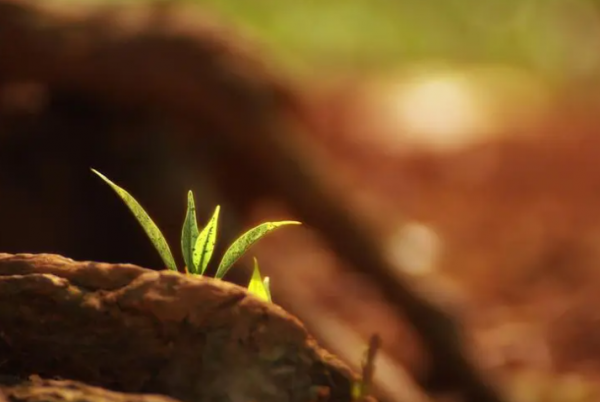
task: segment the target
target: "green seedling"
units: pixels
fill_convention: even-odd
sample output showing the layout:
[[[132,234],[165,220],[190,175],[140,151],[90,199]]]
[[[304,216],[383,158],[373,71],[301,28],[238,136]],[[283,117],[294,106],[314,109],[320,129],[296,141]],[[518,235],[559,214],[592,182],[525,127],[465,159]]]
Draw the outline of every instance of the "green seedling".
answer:
[[[256,295],[260,298],[267,301],[271,302],[271,297],[269,285],[269,280],[268,276],[263,279],[260,273],[258,262],[256,258],[254,258],[254,267],[252,276],[250,282],[248,286],[248,291]]]
[[[199,233],[197,222],[195,206],[193,195],[191,191],[188,194],[188,198],[187,211],[182,231],[181,242],[182,254],[186,267],[193,267],[193,258],[195,246]]]
[[[195,205],[193,193],[189,190],[187,200],[187,209],[181,236],[181,247],[186,273],[196,275],[203,275],[212,257],[216,242],[220,207],[217,206],[211,218],[205,227],[200,231],[197,222]],[[164,236],[158,227],[138,202],[125,190],[114,183],[95,169],[90,169],[113,189],[124,202],[133,214],[158,252],[167,269],[178,271],[173,255]],[[280,221],[263,223],[249,230],[232,243],[223,256],[217,270],[216,278],[221,280],[230,269],[248,250],[255,243],[269,233],[283,226],[290,225],[300,225],[298,221]],[[262,278],[256,258],[255,257],[253,273],[248,288],[249,292],[266,301],[271,301],[268,277]]]
[[[363,402],[369,395],[375,369],[374,361],[381,346],[381,339],[379,335],[375,334],[371,336],[367,349],[364,353],[361,365],[361,376],[359,380],[353,383],[351,393],[353,402]]]

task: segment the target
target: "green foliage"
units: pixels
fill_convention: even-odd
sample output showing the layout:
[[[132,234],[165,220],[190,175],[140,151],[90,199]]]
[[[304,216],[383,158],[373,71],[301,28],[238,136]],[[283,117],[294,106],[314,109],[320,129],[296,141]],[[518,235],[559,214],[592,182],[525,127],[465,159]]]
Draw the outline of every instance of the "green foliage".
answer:
[[[301,223],[294,221],[283,221],[279,222],[270,222],[264,223],[248,231],[238,238],[229,248],[225,253],[216,273],[216,278],[222,278],[236,261],[257,241],[259,240],[267,234],[285,225],[296,225]]]
[[[340,71],[361,73],[368,72],[385,74],[430,61],[433,65],[446,64],[460,68],[465,64],[484,65],[515,66],[532,72],[535,78],[562,81],[573,77],[578,83],[584,77],[597,77],[598,66],[596,33],[598,28],[597,0],[486,0],[432,0],[428,1],[408,0],[321,0],[305,1],[283,0],[246,1],[234,0],[168,0],[177,3],[185,3],[201,15],[216,14],[218,20],[257,40],[275,60],[276,64],[296,75],[305,73],[308,80],[316,73],[319,77],[340,76]],[[46,0],[44,4],[51,2],[66,6],[89,4],[99,5],[152,4],[152,0]]]
[[[181,243],[183,258],[186,265],[186,271],[193,273],[198,273],[193,270],[194,265],[193,262],[194,249],[199,233],[196,216],[194,199],[192,191],[188,191],[188,202],[187,211],[182,231]]]
[[[201,232],[194,247],[193,258],[193,262],[196,273],[203,274],[206,269],[214,251],[214,247],[216,242],[218,219],[220,208],[221,207],[217,206],[214,213],[206,227]]]
[[[211,218],[205,227],[200,231],[198,227],[193,193],[189,190],[187,200],[187,209],[181,236],[181,248],[187,273],[195,275],[203,275],[212,257],[216,241],[220,206],[217,206]],[[139,203],[126,191],[111,181],[95,169],[90,169],[112,188],[125,203],[134,215],[159,253],[166,267],[171,270],[178,271],[175,261],[165,238],[157,226]],[[291,221],[281,221],[263,223],[248,231],[238,238],[226,251],[217,270],[216,278],[221,279],[241,256],[255,243],[269,233],[285,225],[297,225],[301,222]],[[269,278],[262,278],[256,258],[255,257],[252,277],[248,286],[248,291],[265,301],[272,301],[269,286]]]
[[[91,170],[108,184],[118,195],[125,203],[142,227],[158,252],[165,265],[168,269],[177,271],[177,267],[170,249],[166,240],[162,233],[154,222],[137,201],[126,191],[111,181],[102,174],[94,169]]]
[[[297,74],[306,73],[308,77],[317,72],[321,77],[330,75],[339,76],[340,71],[369,71],[386,74],[390,71],[429,61],[436,65],[440,63],[459,67],[466,63],[487,65],[514,66],[532,71],[536,77],[561,81],[568,77],[581,74],[582,66],[590,64],[590,54],[596,54],[596,42],[586,39],[586,33],[595,32],[598,26],[595,0],[554,0],[550,2],[539,0],[431,0],[426,2],[415,0],[324,0],[314,1],[270,0],[251,2],[235,0],[178,0],[214,9],[227,21],[258,39],[277,60],[278,64]],[[572,19],[586,28],[575,32],[567,22]],[[307,22],[312,29],[305,29]]]

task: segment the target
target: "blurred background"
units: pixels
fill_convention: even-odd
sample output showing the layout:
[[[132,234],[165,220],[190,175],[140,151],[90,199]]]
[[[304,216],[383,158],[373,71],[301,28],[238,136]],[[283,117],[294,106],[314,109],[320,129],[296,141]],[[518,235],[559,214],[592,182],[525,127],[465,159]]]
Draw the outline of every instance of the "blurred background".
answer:
[[[259,133],[274,130],[303,150],[303,162],[371,232],[391,265],[466,327],[473,356],[513,402],[600,401],[600,183],[600,3],[595,0],[307,0],[199,0],[158,2],[114,0],[51,0],[43,4],[53,11],[36,20],[20,18],[41,5],[34,2],[1,0],[7,7],[0,17],[0,252],[55,252],[75,259],[133,263],[160,270],[160,259],[125,206],[88,169],[93,166],[133,194],[166,233],[177,256],[187,189],[195,191],[201,222],[206,222],[216,203],[222,206],[220,249],[249,227],[263,221],[298,217],[288,191],[277,186],[279,166],[269,166]],[[408,372],[418,376],[425,363],[408,324],[390,308],[370,279],[350,273],[310,221],[302,228],[283,229],[256,246],[229,279],[244,284],[250,276],[244,265],[255,255],[271,281],[274,301],[298,316],[324,345],[357,368],[369,335],[379,333],[384,341],[376,372],[378,394],[388,401],[406,401],[406,386],[396,380]],[[119,85],[130,81],[118,66],[160,82],[163,77],[196,77],[200,91],[189,91],[189,103],[197,107],[195,119],[178,119],[177,109],[152,109],[141,100],[119,103]],[[194,36],[198,50],[184,66],[171,63],[161,35]],[[76,46],[95,49],[78,59]],[[172,59],[184,60],[183,41]],[[131,43],[132,52],[119,51],[120,43]],[[160,14],[176,15],[166,23]],[[157,59],[135,57],[154,53]]]

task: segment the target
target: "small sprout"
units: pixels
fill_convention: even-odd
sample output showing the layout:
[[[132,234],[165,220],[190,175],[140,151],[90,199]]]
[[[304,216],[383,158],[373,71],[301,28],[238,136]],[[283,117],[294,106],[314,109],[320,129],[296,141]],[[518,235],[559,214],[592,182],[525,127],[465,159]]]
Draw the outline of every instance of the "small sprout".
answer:
[[[252,276],[248,286],[248,292],[253,294],[263,300],[268,302],[272,302],[269,286],[269,278],[265,276],[264,280],[262,279],[259,268],[258,263],[256,258],[254,258],[254,267]]]
[[[181,248],[185,265],[185,274],[203,275],[211,259],[215,246],[217,234],[220,206],[217,206],[207,225],[200,232],[197,223],[195,203],[193,193],[189,190],[187,200],[187,209],[181,236]],[[94,169],[90,169],[98,176],[111,186],[132,212],[152,242],[168,269],[178,271],[175,261],[165,238],[157,226],[137,201],[126,191]],[[301,222],[291,221],[281,221],[264,223],[248,231],[238,238],[226,251],[217,270],[216,278],[221,279],[238,259],[256,242],[269,233],[282,226],[289,225],[297,225]],[[263,279],[260,273],[257,261],[254,258],[254,271],[247,290],[267,302],[271,302],[271,297],[268,277]]]
[[[215,277],[220,280],[229,270],[232,266],[254,243],[262,238],[267,234],[285,225],[299,225],[301,222],[293,221],[281,221],[279,222],[270,222],[264,223],[248,231],[241,236],[228,248],[223,257],[219,266]]]
[[[381,338],[376,334],[371,336],[368,347],[365,353],[361,364],[362,368],[361,379],[353,383],[352,390],[352,397],[354,402],[359,402],[369,395],[370,389],[372,383],[375,367],[374,362],[381,345]]]
[[[126,191],[111,181],[106,177],[95,169],[90,169],[110,186],[119,196],[125,203],[142,227],[158,252],[166,267],[171,270],[177,271],[177,267],[167,242],[159,229],[140,204]]]
[[[183,257],[186,267],[186,272],[197,273],[196,267],[193,263],[193,255],[194,249],[199,233],[197,222],[193,192],[189,190],[188,194],[187,211],[182,231],[181,245]]]
[[[193,257],[193,263],[195,267],[195,273],[202,275],[205,271],[212,256],[215,246],[217,233],[218,219],[220,210],[220,206],[217,206],[211,218],[206,226],[199,235],[194,246]]]

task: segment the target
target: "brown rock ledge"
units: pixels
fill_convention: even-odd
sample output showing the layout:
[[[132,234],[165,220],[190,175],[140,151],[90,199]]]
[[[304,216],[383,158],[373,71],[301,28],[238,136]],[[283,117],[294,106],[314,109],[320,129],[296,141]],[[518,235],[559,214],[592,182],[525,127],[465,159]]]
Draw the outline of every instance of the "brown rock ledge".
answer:
[[[74,401],[83,402],[179,402],[176,400],[165,396],[145,394],[125,394],[106,390],[98,387],[94,387],[74,381],[45,380],[38,378],[33,378],[29,381],[5,384],[4,380],[0,378],[0,402],[70,402]]]
[[[0,374],[24,377],[31,375],[75,380],[121,392],[165,394],[183,401],[292,401],[307,402],[328,394],[329,401],[349,401],[353,373],[337,359],[320,348],[298,320],[275,305],[264,303],[233,284],[209,278],[187,276],[169,271],[153,271],[129,264],[111,264],[92,262],[78,262],[57,255],[45,254],[0,254]]]

